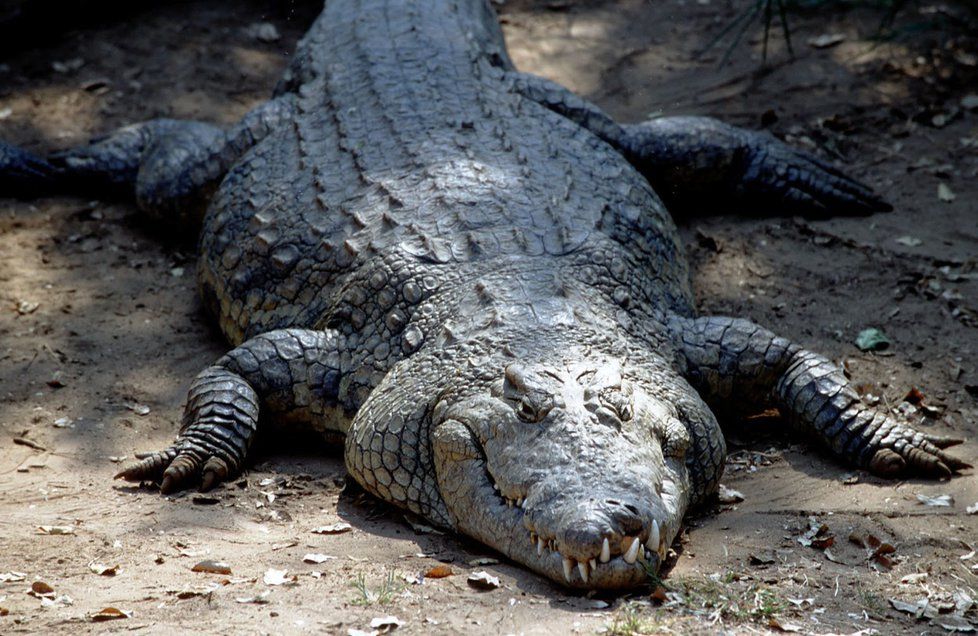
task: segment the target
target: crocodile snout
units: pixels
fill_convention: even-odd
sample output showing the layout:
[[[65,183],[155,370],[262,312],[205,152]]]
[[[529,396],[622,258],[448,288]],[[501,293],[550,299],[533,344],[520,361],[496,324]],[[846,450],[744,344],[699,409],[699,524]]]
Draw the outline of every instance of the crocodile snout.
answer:
[[[579,583],[588,584],[592,577],[602,577],[603,570],[613,570],[632,566],[637,563],[651,566],[653,570],[664,560],[670,539],[669,527],[678,525],[649,502],[618,498],[590,499],[582,503],[550,506],[535,510],[528,504],[524,508],[526,525],[531,527],[530,538],[540,559],[548,559],[555,555],[561,559],[564,579],[569,584]]]

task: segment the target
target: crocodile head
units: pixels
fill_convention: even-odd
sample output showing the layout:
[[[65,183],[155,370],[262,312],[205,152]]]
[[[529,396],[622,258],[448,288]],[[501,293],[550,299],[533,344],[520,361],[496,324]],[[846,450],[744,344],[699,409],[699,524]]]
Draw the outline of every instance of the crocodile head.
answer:
[[[514,362],[504,366],[490,386],[463,393],[443,393],[432,411],[431,441],[438,488],[454,527],[534,570],[569,587],[620,588],[638,585],[660,566],[689,503],[690,477],[684,460],[690,437],[668,398],[669,390],[649,369],[623,365],[611,357],[569,351],[559,361],[533,364]]]

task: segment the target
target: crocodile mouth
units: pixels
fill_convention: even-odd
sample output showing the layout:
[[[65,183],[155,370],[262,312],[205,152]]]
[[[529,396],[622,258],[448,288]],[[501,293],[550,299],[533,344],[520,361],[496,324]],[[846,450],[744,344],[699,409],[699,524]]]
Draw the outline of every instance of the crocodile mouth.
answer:
[[[623,589],[640,585],[659,569],[678,527],[681,514],[666,514],[667,492],[679,489],[664,480],[662,500],[639,507],[622,500],[594,498],[581,491],[554,496],[554,490],[538,483],[516,486],[493,473],[491,463],[472,428],[459,420],[449,419],[436,426],[432,433],[439,485],[447,508],[457,529],[495,549],[510,558],[564,586],[585,589]]]
[[[505,507],[517,526],[522,526],[526,531],[526,537],[538,560],[559,562],[564,582],[571,585],[580,584],[587,585],[593,580],[601,580],[603,570],[639,567],[647,575],[656,572],[666,557],[669,546],[667,525],[655,519],[651,520],[641,533],[626,535],[610,531],[603,533],[597,555],[583,559],[578,551],[563,550],[558,533],[538,527],[532,520],[534,508],[528,508],[528,497],[524,494],[507,495],[486,466],[486,476],[494,491],[498,509]],[[556,566],[549,564],[548,571]]]

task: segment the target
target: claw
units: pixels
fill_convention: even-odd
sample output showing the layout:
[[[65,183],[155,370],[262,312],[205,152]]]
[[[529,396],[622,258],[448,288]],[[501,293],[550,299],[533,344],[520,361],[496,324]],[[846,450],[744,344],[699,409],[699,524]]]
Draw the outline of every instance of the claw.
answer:
[[[221,482],[228,476],[229,470],[225,461],[217,457],[212,457],[208,459],[203,468],[202,475],[202,480],[200,488],[200,492],[205,492],[210,490],[216,485]]]
[[[963,443],[963,439],[947,437],[938,435],[927,434],[923,434],[924,439],[940,449],[944,449],[959,445]]]
[[[176,454],[172,449],[159,452],[136,453],[135,457],[140,461],[128,465],[114,475],[114,479],[122,479],[132,482],[148,480],[156,481]]]
[[[894,475],[902,471],[906,466],[906,461],[897,453],[887,448],[882,448],[874,454],[869,463],[869,469],[873,472],[879,475]]]
[[[163,478],[160,485],[160,489],[161,493],[166,494],[173,492],[182,488],[189,479],[197,474],[200,465],[200,461],[195,455],[188,452],[183,452],[176,457],[170,464],[163,473]]]

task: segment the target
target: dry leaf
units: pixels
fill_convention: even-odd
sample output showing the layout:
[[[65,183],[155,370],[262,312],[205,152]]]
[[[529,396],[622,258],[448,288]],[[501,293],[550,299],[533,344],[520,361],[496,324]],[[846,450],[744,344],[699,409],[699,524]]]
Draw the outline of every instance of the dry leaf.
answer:
[[[38,527],[39,533],[41,534],[56,535],[75,535],[75,528],[72,526],[57,526],[43,525]]]
[[[332,556],[324,554],[316,553],[310,553],[303,556],[303,561],[307,563],[320,564],[328,560],[336,559],[337,557]]]
[[[925,617],[932,618],[937,615],[937,610],[930,605],[927,598],[922,598],[914,603],[909,603],[893,598],[887,599],[893,607],[899,611],[914,615],[917,618]]]
[[[270,591],[266,590],[251,597],[239,597],[235,599],[237,603],[246,604],[267,604]]]
[[[900,581],[901,584],[910,585],[916,584],[922,582],[928,578],[928,573],[924,572],[918,572],[920,573],[909,574],[901,578]]]
[[[497,589],[500,585],[499,579],[491,575],[484,571],[479,571],[469,575],[467,582],[470,587],[481,590],[492,590]]]
[[[402,621],[395,616],[384,616],[382,617],[377,617],[371,620],[370,625],[371,629],[376,630],[376,633],[381,634],[387,633],[396,629],[402,625]]]
[[[976,502],[976,503],[966,508],[966,513],[970,515],[978,514],[978,502]]]
[[[469,561],[468,564],[474,566],[481,566],[494,565],[499,564],[499,560],[491,557],[479,557]]]
[[[806,547],[812,547],[818,549],[824,549],[834,545],[834,536],[829,533],[828,525],[819,523],[814,517],[809,519],[809,530],[796,539],[800,544]]]
[[[34,596],[53,596],[55,592],[52,586],[42,581],[35,581],[31,586],[30,594]]]
[[[718,493],[718,499],[720,503],[731,504],[744,501],[744,495],[739,491],[729,488],[720,483]]]
[[[93,562],[89,564],[90,570],[96,574],[102,576],[115,576],[118,572],[119,566],[107,566],[103,564]]]
[[[934,496],[930,496],[918,494],[916,496],[919,502],[925,505],[935,507],[952,507],[954,501],[952,496],[946,494]]]
[[[824,556],[830,561],[841,564],[846,565],[848,564],[846,562],[838,558],[826,547],[823,551]]]
[[[40,303],[24,300],[20,300],[17,305],[17,312],[22,315],[26,315],[32,313],[38,309]]]
[[[786,623],[773,616],[769,618],[767,625],[768,627],[777,631],[788,632],[798,632],[802,631],[802,628],[796,625],[790,623]]]
[[[938,190],[937,195],[939,199],[944,202],[952,202],[956,199],[956,195],[950,187],[945,183],[942,182],[938,184]]]
[[[209,560],[205,560],[198,563],[192,567],[192,571],[197,572],[210,573],[215,574],[230,575],[232,572],[228,563]]]
[[[420,522],[412,518],[414,516],[408,515],[404,515],[404,519],[412,528],[416,533],[421,534],[443,535],[445,533],[429,525]]]
[[[753,566],[769,565],[774,563],[774,559],[769,557],[764,557],[758,556],[754,554],[749,554],[749,564]]]
[[[5,573],[0,573],[0,583],[23,581],[26,577],[26,573],[12,571]]]
[[[90,615],[91,621],[98,622],[120,619],[125,619],[131,617],[131,613],[112,607],[107,607],[94,614]]]
[[[425,577],[435,579],[444,578],[453,575],[454,572],[450,566],[443,564],[434,566],[425,572]]]
[[[834,34],[823,34],[808,40],[808,44],[814,48],[819,49],[823,49],[833,47],[845,41],[845,34],[836,33]]]
[[[897,238],[896,237],[895,242],[910,247],[915,247],[920,245],[924,242],[920,239],[912,236],[901,236]]]
[[[148,415],[151,411],[150,407],[139,403],[133,402],[127,402],[124,406],[138,415],[143,416]]]
[[[288,576],[287,570],[268,569],[263,576],[263,582],[267,585],[275,586],[282,585],[295,585],[297,582],[297,576]]]
[[[168,591],[169,594],[173,594],[180,600],[185,600],[191,598],[202,596],[207,596],[211,594],[212,590],[191,590],[176,590]]]
[[[345,533],[353,529],[350,524],[343,522],[339,522],[314,528],[311,533],[330,535]]]

